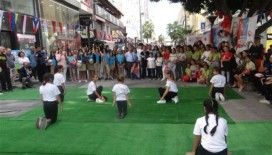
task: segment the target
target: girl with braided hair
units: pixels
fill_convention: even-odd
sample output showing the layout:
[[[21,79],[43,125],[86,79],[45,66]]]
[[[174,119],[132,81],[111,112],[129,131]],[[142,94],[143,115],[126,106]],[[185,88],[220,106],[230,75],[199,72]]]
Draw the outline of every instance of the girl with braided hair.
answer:
[[[227,138],[228,130],[227,121],[223,118],[218,116],[218,104],[216,100],[212,99],[206,99],[203,104],[205,112],[205,116],[198,118],[195,124],[194,130],[193,133],[195,135],[193,145],[192,152],[186,154],[195,155],[226,155],[228,154],[227,143],[226,136]]]

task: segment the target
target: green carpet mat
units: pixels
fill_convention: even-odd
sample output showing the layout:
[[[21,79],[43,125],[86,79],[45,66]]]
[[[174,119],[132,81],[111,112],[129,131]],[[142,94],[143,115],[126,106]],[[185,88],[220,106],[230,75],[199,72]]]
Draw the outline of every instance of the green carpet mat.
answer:
[[[203,111],[202,104],[203,100],[207,98],[208,94],[207,92],[207,88],[203,87],[187,87],[179,89],[181,90],[179,94],[180,102],[179,104],[168,104],[160,105],[155,102],[159,99],[157,90],[154,88],[135,88],[131,89],[131,93],[132,107],[129,108],[128,113],[128,117],[121,123],[169,123],[178,124],[183,123],[190,124],[194,124],[196,119],[197,118],[203,115]],[[62,118],[66,122],[107,122],[111,123],[116,122],[116,109],[112,105],[112,95],[110,89],[105,89],[104,94],[110,99],[104,104],[97,104],[93,102],[87,102],[86,91],[85,89],[69,88],[65,97],[65,109]],[[42,107],[39,107],[19,117],[11,118],[17,120],[34,120],[38,116],[42,114]],[[24,96],[26,100],[26,96],[34,98],[38,92],[33,92],[34,89],[24,90],[25,95],[20,91],[14,91],[15,97],[19,97]],[[233,90],[229,89],[226,94],[227,98],[231,99],[240,97]],[[220,115],[227,119],[229,123],[233,123],[233,122],[220,106],[219,111]],[[2,96],[8,98],[10,94],[6,96]],[[16,94],[16,93],[21,94],[20,96]]]
[[[65,111],[59,114],[59,121],[45,131],[37,130],[34,125],[37,117],[42,115],[42,105],[20,116],[11,118],[0,118],[0,154],[29,155],[80,155],[99,154],[128,155],[132,154],[141,155],[184,155],[185,152],[190,151],[193,137],[192,132],[196,117],[203,116],[202,102],[207,96],[208,89],[204,87],[186,87],[181,89],[179,95],[182,102],[176,105],[172,104],[160,105],[156,104],[158,97],[158,91],[154,88],[131,88],[131,95],[133,107],[129,108],[129,115],[123,120],[116,119],[116,110],[111,104],[111,93],[110,89],[105,89],[104,93],[110,98],[108,104],[97,104],[86,101],[86,89],[69,88],[65,97]],[[268,122],[264,123],[242,123],[236,124],[228,116],[222,108],[220,108],[220,115],[227,119],[229,123],[229,130],[228,145],[233,155],[272,155],[272,138],[271,134],[272,128],[272,123]],[[0,96],[0,99],[19,99],[26,100],[39,98],[37,89],[20,90],[16,90],[12,93]],[[228,88],[226,95],[228,99],[238,99],[242,98],[232,90]]]

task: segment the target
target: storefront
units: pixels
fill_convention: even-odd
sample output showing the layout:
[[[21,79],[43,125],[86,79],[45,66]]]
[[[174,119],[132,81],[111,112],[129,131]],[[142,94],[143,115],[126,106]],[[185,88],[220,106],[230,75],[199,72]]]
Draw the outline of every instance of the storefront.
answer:
[[[33,0],[0,0],[0,10],[4,11],[3,14],[1,31],[0,32],[0,45],[13,49],[22,49],[34,45],[36,41],[36,37],[33,33],[32,28],[32,19],[35,14],[34,9],[34,5]],[[10,25],[11,18],[14,18],[14,23]],[[23,26],[24,21],[25,23],[25,29]]]
[[[40,2],[41,14],[41,18],[43,18],[42,23],[42,36],[43,46],[47,48],[48,49],[66,47],[72,49],[79,48],[80,46],[80,41],[79,26],[79,11],[75,9],[62,4],[52,0],[41,0]]]

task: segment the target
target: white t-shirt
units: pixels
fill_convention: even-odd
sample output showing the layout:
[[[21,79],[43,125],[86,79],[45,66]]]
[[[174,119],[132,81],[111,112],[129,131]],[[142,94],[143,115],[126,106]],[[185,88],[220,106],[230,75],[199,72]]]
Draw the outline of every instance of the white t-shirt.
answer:
[[[29,61],[28,57],[25,57],[21,58],[23,57],[18,57],[18,63],[21,69],[22,66],[23,68],[23,63],[28,62],[26,63],[30,63],[30,59]]]
[[[45,101],[47,101],[52,102],[57,100],[56,96],[60,94],[60,92],[56,85],[50,83],[46,83],[45,85],[40,86],[39,91],[42,96],[42,100]]]
[[[178,89],[176,83],[170,80],[167,80],[166,83],[166,87],[169,87],[169,91],[172,92],[173,92],[177,93],[178,91]]]
[[[161,57],[157,57],[156,62],[156,66],[160,66],[158,67],[162,66],[163,62],[163,58]]]
[[[138,61],[141,61],[141,52],[144,50],[140,49],[137,49],[137,55]]]
[[[225,76],[224,76],[220,74],[216,74],[218,75],[214,75],[211,79],[210,81],[214,86],[214,87],[218,88],[222,88],[225,87],[226,81],[226,80]]]
[[[206,126],[205,116],[202,117],[197,119],[194,129],[193,134],[201,136],[201,144],[203,147],[204,148],[210,152],[215,153],[219,152],[227,148],[227,144],[225,138],[228,134],[228,130],[227,121],[223,118],[219,117],[218,120],[218,125],[216,129],[216,131],[212,137],[210,133],[210,132],[216,125],[216,116],[213,114],[209,114],[208,122],[209,124],[207,127],[207,135],[204,131],[204,127]]]
[[[177,54],[177,59],[180,61],[185,61],[186,59],[186,54],[184,53],[177,53],[176,56]]]
[[[130,91],[127,85],[119,83],[117,84],[115,84],[112,90],[112,92],[114,92],[116,96],[116,101],[125,101],[127,100],[126,95],[130,93]]]
[[[206,60],[210,57],[210,55],[211,51],[204,51],[201,57],[201,59]]]
[[[60,86],[65,83],[65,79],[63,75],[64,74],[59,73],[55,73],[57,74],[54,74],[54,79],[53,84],[57,86]]]
[[[155,58],[153,57],[148,57],[147,60],[147,68],[156,68],[155,62]]]
[[[92,81],[91,81],[88,86],[87,91],[87,95],[90,95],[94,93],[95,90],[96,92],[96,84]]]
[[[170,62],[175,62],[177,59],[177,55],[173,53],[171,53],[169,58]]]

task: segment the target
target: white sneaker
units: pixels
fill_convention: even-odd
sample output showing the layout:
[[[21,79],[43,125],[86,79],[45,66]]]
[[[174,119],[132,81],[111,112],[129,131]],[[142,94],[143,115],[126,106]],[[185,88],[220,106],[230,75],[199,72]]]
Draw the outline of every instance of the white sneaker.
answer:
[[[220,101],[220,97],[219,93],[215,93],[215,99],[216,101]]]
[[[88,97],[87,102],[91,102],[91,101]]]
[[[176,104],[177,104],[179,100],[178,97],[179,96],[174,96],[176,97],[172,98],[172,101]]]
[[[166,100],[160,100],[156,102],[158,103],[156,104],[165,104],[166,102]]]
[[[98,98],[96,99],[96,103],[103,103],[104,101]]]
[[[85,80],[86,83],[89,81]]]
[[[3,93],[0,93],[0,95],[3,95]]]
[[[80,83],[81,83],[81,80],[77,81]]]
[[[266,100],[267,99],[263,99],[259,101],[260,103],[269,104],[270,104],[270,101]]]
[[[225,98],[223,94],[221,93],[219,93],[219,99],[224,102],[225,100]]]

